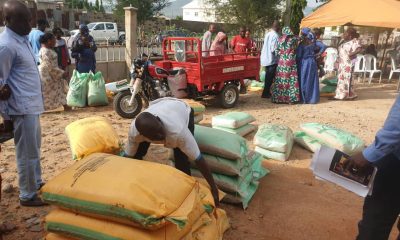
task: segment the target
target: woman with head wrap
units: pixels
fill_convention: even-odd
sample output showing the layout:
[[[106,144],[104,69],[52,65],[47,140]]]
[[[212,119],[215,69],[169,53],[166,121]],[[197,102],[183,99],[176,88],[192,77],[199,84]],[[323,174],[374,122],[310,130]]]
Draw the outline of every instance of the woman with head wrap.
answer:
[[[226,45],[225,43],[227,38],[226,34],[222,32],[218,32],[218,33],[210,47],[210,56],[216,56],[221,55],[226,53]]]
[[[298,77],[296,59],[296,48],[298,43],[298,39],[293,33],[289,27],[284,27],[282,31],[282,37],[278,40],[277,54],[279,58],[275,80],[273,84],[272,91],[272,102],[277,103],[287,103],[292,104],[300,101]]]
[[[80,32],[75,38],[72,44],[71,55],[76,61],[76,70],[80,73],[89,73],[91,70],[94,74],[96,67],[96,63],[95,54],[97,47],[92,36],[89,33],[89,29],[85,24],[81,24],[79,27]]]
[[[352,85],[352,78],[353,64],[352,60],[356,58],[357,54],[361,52],[361,46],[357,38],[357,33],[355,29],[349,28],[343,35],[343,39],[342,43],[338,46],[339,56],[338,83],[334,99],[341,100],[354,100],[357,96]]]
[[[315,43],[315,37],[312,32],[308,32],[305,36],[297,52],[298,54],[297,58],[300,65],[299,73],[300,83],[300,93],[303,103],[310,104],[314,104],[319,102],[320,95],[319,94],[319,89],[318,66],[316,60],[316,52],[318,49]]]

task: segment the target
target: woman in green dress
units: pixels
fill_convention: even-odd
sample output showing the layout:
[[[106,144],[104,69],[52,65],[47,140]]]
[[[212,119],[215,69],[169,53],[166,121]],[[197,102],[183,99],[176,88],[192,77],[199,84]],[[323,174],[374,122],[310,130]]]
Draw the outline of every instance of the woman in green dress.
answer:
[[[277,103],[286,103],[291,104],[296,103],[300,101],[300,95],[298,77],[296,59],[296,50],[298,43],[298,39],[293,33],[289,27],[284,27],[282,31],[282,37],[280,37],[278,44],[277,53],[279,56],[279,60],[275,80],[272,89],[272,102]]]

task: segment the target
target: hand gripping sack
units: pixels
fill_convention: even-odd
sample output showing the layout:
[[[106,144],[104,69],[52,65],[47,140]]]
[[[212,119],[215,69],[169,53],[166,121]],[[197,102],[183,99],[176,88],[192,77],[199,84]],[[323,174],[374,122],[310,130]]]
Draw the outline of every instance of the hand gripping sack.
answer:
[[[317,123],[307,123],[301,125],[301,129],[309,136],[319,141],[323,144],[327,146],[338,150],[350,155],[360,152],[364,149],[365,145],[364,141],[358,137],[344,130],[331,126],[323,124]]]
[[[119,154],[121,150],[121,143],[118,135],[108,120],[102,117],[88,117],[90,118],[81,119],[67,125],[66,130],[65,130],[69,140],[72,153],[74,160],[78,160],[93,153],[106,153]]]
[[[202,126],[196,124],[195,129],[195,133],[194,135],[199,147],[201,152],[211,154],[211,155],[223,157],[227,159],[237,160],[245,157],[248,151],[247,142],[243,137],[230,133],[220,130]]]
[[[89,79],[88,84],[88,105],[91,106],[101,106],[108,105],[108,99],[105,86],[105,82],[101,72],[98,72],[95,74]]]
[[[229,112],[222,115],[214,116],[212,119],[212,126],[215,127],[222,127],[227,128],[236,129],[254,121],[256,121],[254,117],[247,113],[241,112]]]
[[[259,128],[254,138],[254,144],[259,147],[271,151],[281,153],[286,153],[291,150],[291,146],[293,145],[293,135],[292,130],[288,127],[283,125],[273,124],[262,124]]]
[[[71,107],[85,107],[87,104],[88,82],[90,75],[89,73],[84,73],[80,74],[78,71],[74,70],[69,86],[69,89],[67,95],[67,105]]]
[[[68,169],[48,182],[42,189],[42,197],[46,202],[73,212],[146,229],[158,229],[170,222],[182,229],[190,222],[190,216],[197,211],[201,197],[199,184],[195,179],[172,167],[151,162],[130,159],[107,154],[96,153],[76,162]],[[206,209],[205,204],[201,203],[201,209]]]

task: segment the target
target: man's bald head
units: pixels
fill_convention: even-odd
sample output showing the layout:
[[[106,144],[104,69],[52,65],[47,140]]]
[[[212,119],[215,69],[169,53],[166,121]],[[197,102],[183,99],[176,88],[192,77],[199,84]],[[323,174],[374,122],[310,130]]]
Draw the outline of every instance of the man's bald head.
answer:
[[[142,113],[138,115],[135,121],[135,126],[139,133],[150,140],[155,141],[162,141],[166,138],[164,126],[161,120],[157,117],[150,113],[146,112],[142,112]]]
[[[23,36],[28,35],[31,30],[31,26],[30,24],[31,18],[31,14],[29,10],[26,5],[22,2],[17,0],[10,0],[4,3],[3,9],[6,25],[8,27],[13,31],[19,35]]]

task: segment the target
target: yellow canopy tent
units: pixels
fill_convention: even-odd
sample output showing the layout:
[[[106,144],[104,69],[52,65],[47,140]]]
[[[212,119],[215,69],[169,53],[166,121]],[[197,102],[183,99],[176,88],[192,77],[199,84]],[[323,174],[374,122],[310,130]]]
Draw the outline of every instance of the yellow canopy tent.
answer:
[[[331,0],[331,1],[322,6],[314,12],[302,20],[301,27],[310,27],[308,28],[350,25],[367,26],[387,28],[400,28],[400,0]]]

